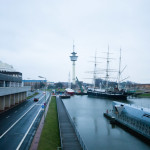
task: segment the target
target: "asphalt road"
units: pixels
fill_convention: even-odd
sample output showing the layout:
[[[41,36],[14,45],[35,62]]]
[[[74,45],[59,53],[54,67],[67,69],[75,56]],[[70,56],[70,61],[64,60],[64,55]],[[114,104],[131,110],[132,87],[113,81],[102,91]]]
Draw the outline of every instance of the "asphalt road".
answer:
[[[10,110],[0,115],[0,150],[13,150],[18,149],[22,150],[29,149],[32,139],[35,133],[41,118],[44,111],[43,110],[41,106],[44,104],[45,100],[45,93],[44,95],[42,91],[38,96],[40,98],[38,102],[34,102],[34,97],[26,101]],[[50,94],[47,94],[47,98],[48,96]]]

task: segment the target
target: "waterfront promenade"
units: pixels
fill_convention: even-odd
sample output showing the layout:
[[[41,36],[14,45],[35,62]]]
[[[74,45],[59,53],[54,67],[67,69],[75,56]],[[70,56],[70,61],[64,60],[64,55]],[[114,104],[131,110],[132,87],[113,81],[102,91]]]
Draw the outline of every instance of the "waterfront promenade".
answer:
[[[65,150],[82,150],[81,146],[78,140],[77,136],[73,127],[71,123],[67,113],[64,105],[62,101],[59,97],[56,98],[57,106],[58,116],[59,124],[60,136],[62,149]]]

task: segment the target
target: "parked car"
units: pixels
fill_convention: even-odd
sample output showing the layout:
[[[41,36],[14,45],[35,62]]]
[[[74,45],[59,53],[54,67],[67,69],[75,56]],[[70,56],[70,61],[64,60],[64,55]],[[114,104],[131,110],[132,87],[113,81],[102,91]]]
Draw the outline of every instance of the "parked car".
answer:
[[[36,103],[39,99],[38,98],[34,98],[34,100]]]

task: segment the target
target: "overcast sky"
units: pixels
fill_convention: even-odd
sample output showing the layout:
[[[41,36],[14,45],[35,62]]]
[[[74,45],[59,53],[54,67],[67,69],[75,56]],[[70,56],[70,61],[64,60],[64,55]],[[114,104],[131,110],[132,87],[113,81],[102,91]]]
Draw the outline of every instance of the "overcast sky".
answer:
[[[118,69],[119,49],[122,48],[122,68],[127,65],[125,70],[122,75],[122,79],[131,76],[127,80],[140,83],[150,83],[150,0],[0,0],[0,60],[6,63],[13,65],[16,70],[23,73],[23,79],[38,79],[39,75],[46,77],[50,81],[68,81],[68,77],[69,71],[72,77],[72,64],[69,57],[72,50],[73,39],[75,42],[75,50],[78,56],[78,60],[76,63],[76,76],[81,80],[91,83],[92,79],[85,79],[93,76],[85,72],[92,71],[94,68],[94,64],[88,61],[94,61],[93,57],[96,51],[98,57],[106,57],[106,53],[108,49],[108,43],[110,50],[112,59],[110,63],[110,68],[116,70]],[[98,69],[106,69],[106,59],[99,59]],[[101,74],[97,75],[97,77],[105,77],[105,72]],[[117,77],[117,73],[111,73],[110,76]]]

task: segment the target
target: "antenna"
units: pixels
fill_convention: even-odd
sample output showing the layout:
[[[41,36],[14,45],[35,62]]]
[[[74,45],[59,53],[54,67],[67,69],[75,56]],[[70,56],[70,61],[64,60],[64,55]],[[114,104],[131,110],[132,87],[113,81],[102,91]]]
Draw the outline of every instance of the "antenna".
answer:
[[[73,42],[73,53],[75,50],[74,39]]]

